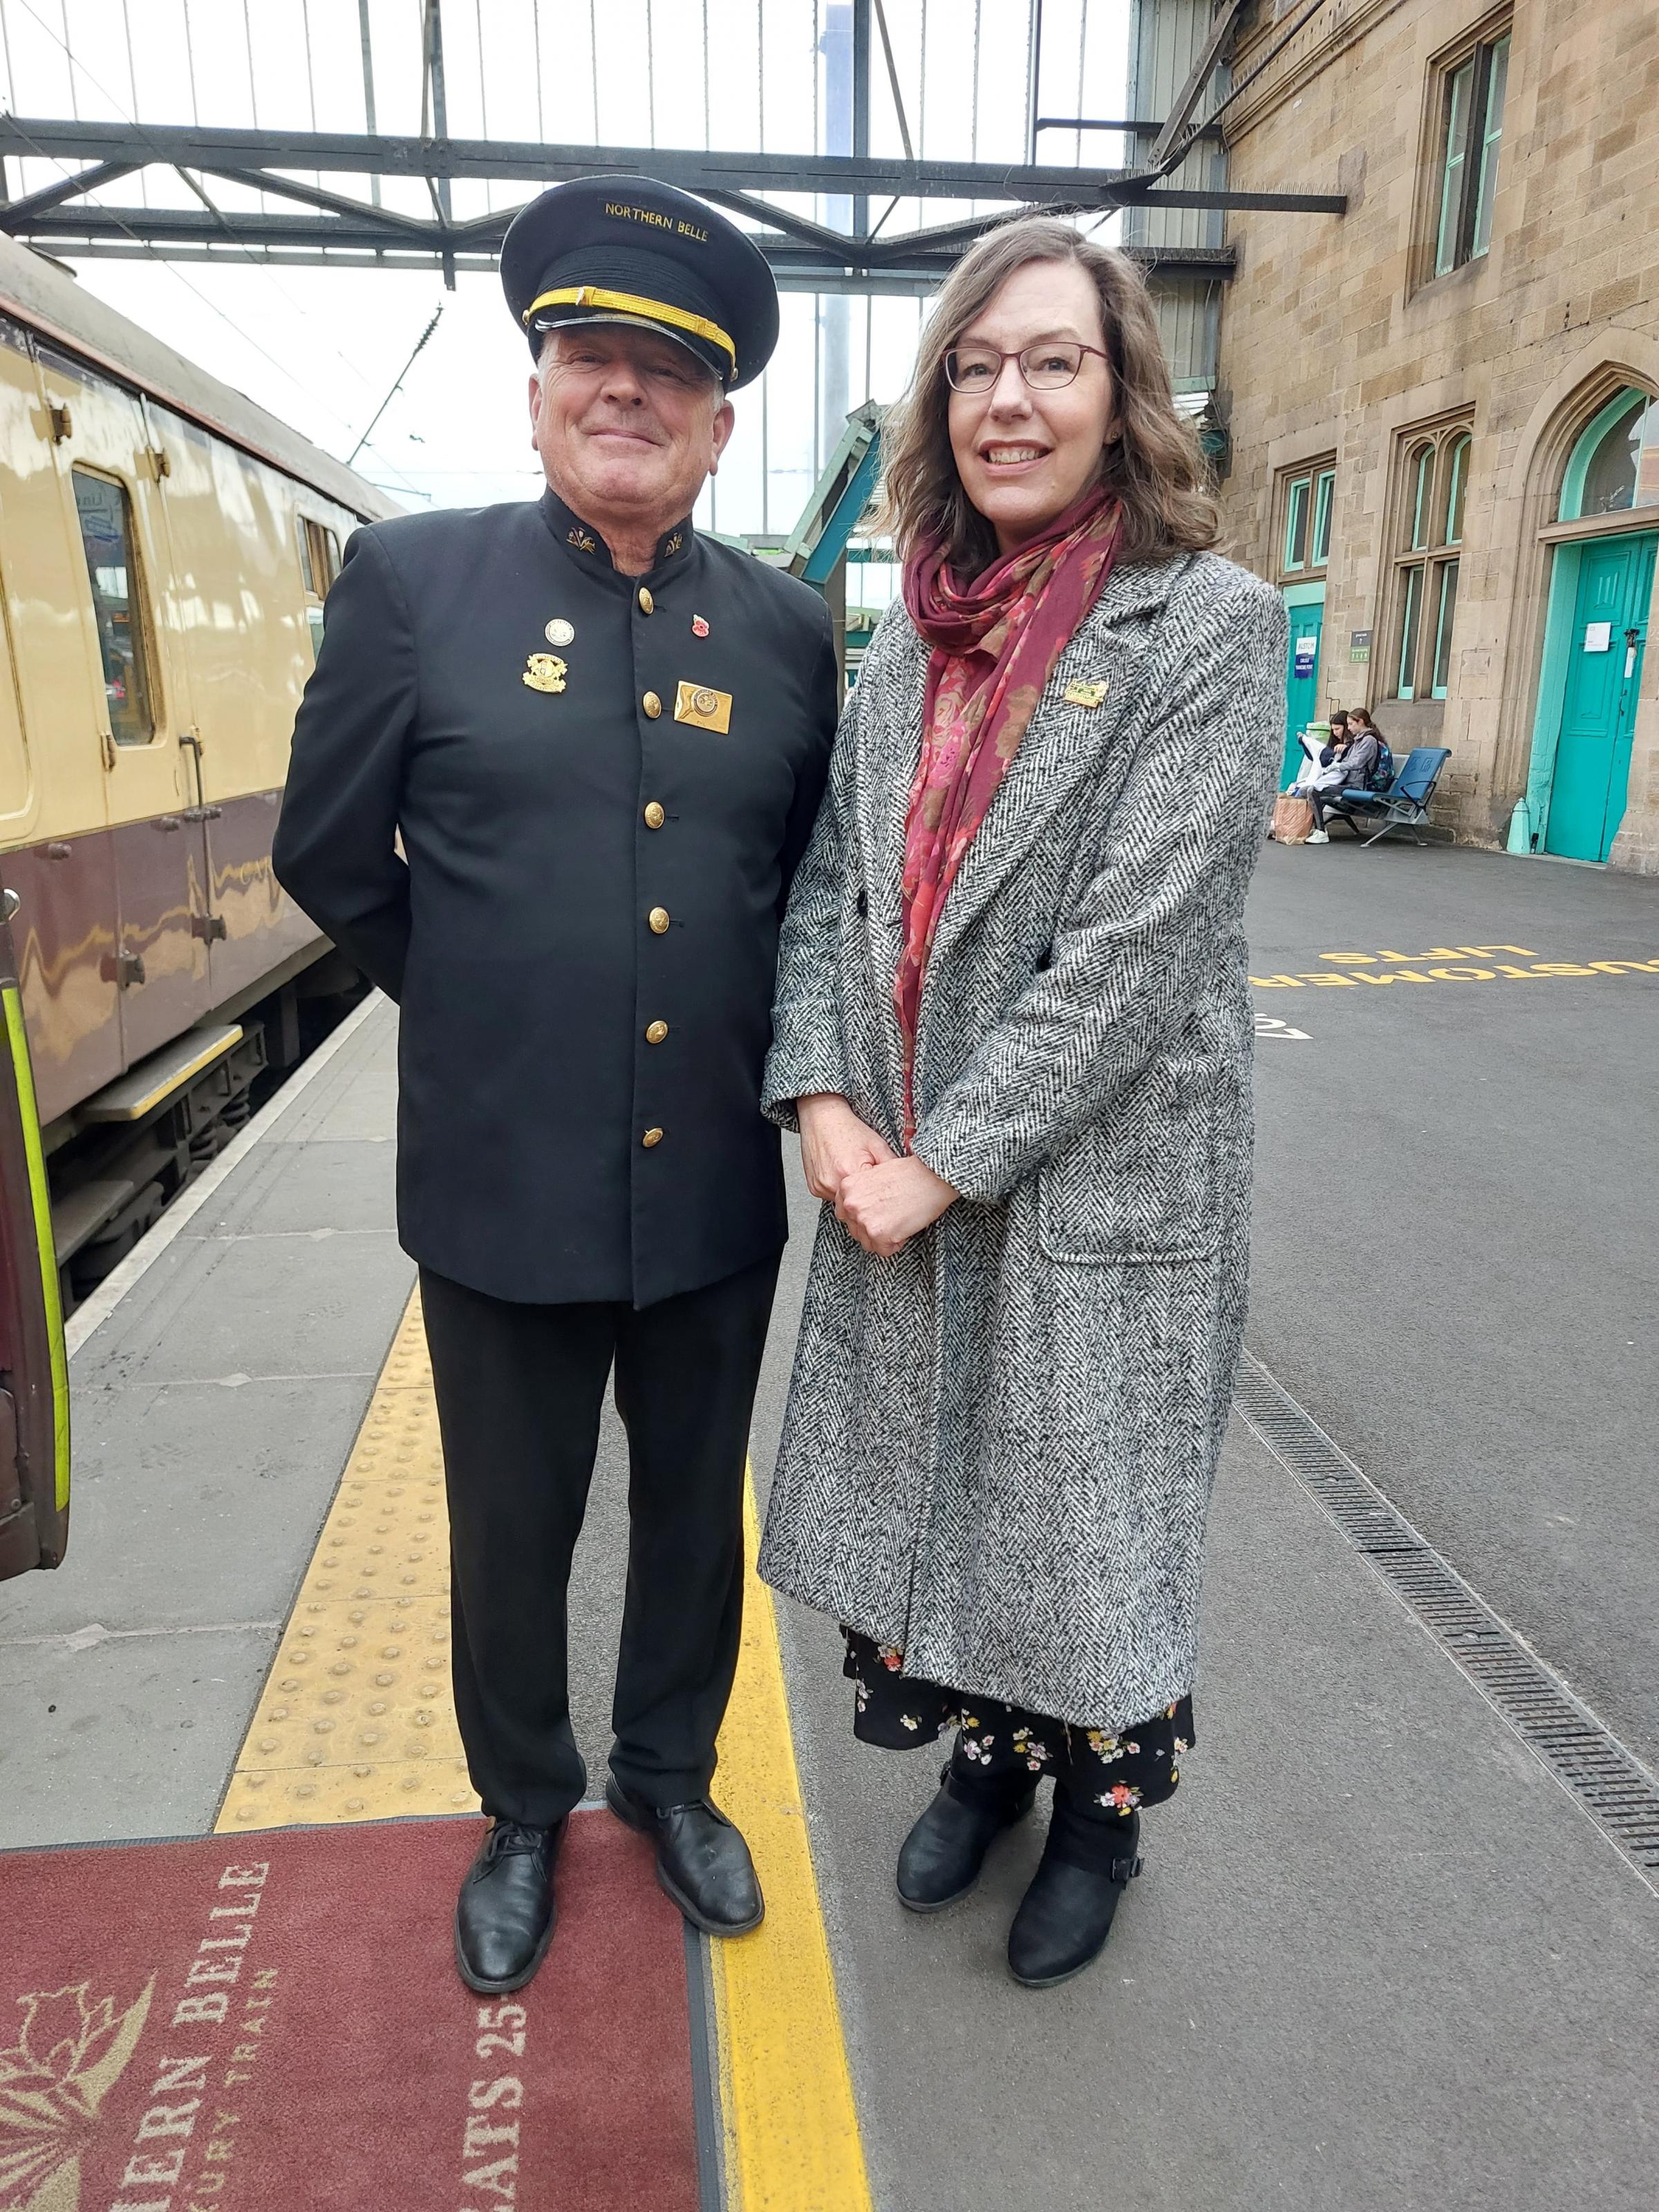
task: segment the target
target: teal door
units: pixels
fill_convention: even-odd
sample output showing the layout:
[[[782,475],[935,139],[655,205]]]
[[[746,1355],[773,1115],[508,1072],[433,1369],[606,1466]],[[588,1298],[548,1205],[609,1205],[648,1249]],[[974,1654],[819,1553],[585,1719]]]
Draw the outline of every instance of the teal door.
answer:
[[[1583,544],[1562,714],[1544,843],[1547,853],[1569,858],[1605,862],[1625,811],[1635,715],[1659,538],[1641,536]]]
[[[1290,635],[1286,673],[1286,726],[1280,787],[1285,790],[1294,781],[1304,760],[1297,740],[1300,732],[1316,717],[1319,661],[1324,609],[1321,604],[1289,605]]]

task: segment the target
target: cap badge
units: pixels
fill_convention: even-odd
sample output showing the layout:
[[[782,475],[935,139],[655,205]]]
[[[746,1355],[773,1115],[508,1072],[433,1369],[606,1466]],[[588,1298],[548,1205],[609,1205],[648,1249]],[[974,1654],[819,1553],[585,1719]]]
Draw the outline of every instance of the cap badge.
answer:
[[[568,533],[568,543],[574,547],[586,553],[595,553],[598,550],[597,542],[592,534],[579,526],[573,526]]]
[[[670,557],[680,550],[684,544],[684,532],[677,530],[665,541],[662,549],[662,558]]]
[[[693,635],[700,639],[707,638],[710,633],[710,626],[707,620],[700,615],[696,615],[692,617],[691,629]]]
[[[532,653],[528,656],[521,680],[526,687],[545,693],[562,693],[566,688],[567,664],[553,654]]]
[[[731,694],[680,680],[678,686],[675,720],[720,733],[728,733],[732,701]]]
[[[545,625],[544,636],[549,643],[556,647],[566,647],[574,641],[575,632],[574,624],[564,617],[554,617]]]

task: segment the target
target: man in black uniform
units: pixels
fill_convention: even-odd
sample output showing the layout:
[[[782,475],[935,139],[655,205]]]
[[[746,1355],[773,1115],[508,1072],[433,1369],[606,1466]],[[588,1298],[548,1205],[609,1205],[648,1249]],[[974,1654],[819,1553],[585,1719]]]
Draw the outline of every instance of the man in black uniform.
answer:
[[[538,502],[404,517],[358,532],[329,599],[326,635],[299,715],[274,864],[283,885],[401,1009],[398,1202],[401,1241],[419,1263],[453,1526],[454,1696],[471,1776],[494,1824],[459,1894],[455,1948],[464,1978],[492,1994],[529,1980],[553,1931],[553,1865],[565,1817],[586,1788],[567,1707],[566,1589],[611,1370],[629,1446],[631,1538],[606,1797],[617,1815],[653,1838],[661,1885],[698,1927],[741,1933],[763,1910],[746,1844],[707,1798],[738,1650],[742,1585],[741,1491],[752,1401],[787,1224],[777,1136],[758,1112],[780,916],[823,791],[839,697],[828,611],[809,588],[694,532],[690,512],[732,428],[728,391],[758,374],[776,342],[776,293],[762,254],[737,228],[696,200],[642,177],[559,185],[520,213],[503,244],[502,284],[534,357],[529,411],[548,486]]]

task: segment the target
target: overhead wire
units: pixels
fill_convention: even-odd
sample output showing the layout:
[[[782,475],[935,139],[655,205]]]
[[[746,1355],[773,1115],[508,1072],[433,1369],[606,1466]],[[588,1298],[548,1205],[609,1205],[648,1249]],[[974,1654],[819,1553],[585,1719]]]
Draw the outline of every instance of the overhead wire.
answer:
[[[65,55],[71,84],[77,70],[83,76],[89,85],[102,96],[132,128],[143,133],[159,162],[174,169],[186,186],[216,219],[224,231],[228,240],[247,264],[258,269],[277,295],[295,313],[307,321],[316,320],[307,307],[280,283],[268,264],[259,260],[244,242],[236,239],[223,213],[200,183],[179,165],[171,160],[136,113],[137,101],[136,75],[133,80],[134,112],[127,113],[120,102],[62,40],[58,40]],[[47,35],[57,40],[58,36],[32,3],[32,0],[18,0],[27,13],[33,16]],[[359,366],[346,356],[337,344],[331,349],[343,365],[365,384],[369,380]],[[129,227],[123,223],[119,226],[159,262],[164,262],[164,258],[131,232]],[[186,44],[190,49],[190,17],[186,5],[184,19]],[[67,176],[74,174],[53,156],[46,156]],[[252,67],[252,46],[250,42],[247,50],[251,73]],[[4,0],[0,0],[0,21],[4,21]],[[308,390],[289,373],[297,389]],[[205,298],[194,285],[187,287],[199,297]],[[241,329],[231,318],[227,317],[234,328]],[[344,417],[337,417],[347,427]],[[247,23],[245,9],[245,27]],[[258,343],[249,337],[249,342]],[[268,360],[276,358],[267,355]]]
[[[184,26],[186,70],[191,101],[192,125],[199,128],[200,118],[193,39],[191,38],[190,12],[191,0],[181,0]]]
[[[540,0],[532,0],[532,27],[536,72],[536,104],[538,136],[538,143],[545,144],[546,139],[544,100],[542,36]]]
[[[137,112],[139,103],[137,82],[129,0],[122,0],[123,27],[133,113]],[[148,176],[141,170],[137,179],[143,204],[149,206]]]
[[[592,76],[592,140],[595,144],[600,143],[601,136],[599,119],[599,96],[596,9],[596,0],[588,0],[590,57]]]
[[[1079,115],[1085,111],[1083,93],[1085,79],[1088,19],[1088,0],[1079,0],[1077,80]],[[1074,134],[1074,167],[1081,167],[1081,147],[1082,133],[1080,128]]]
[[[268,349],[239,321],[186,276],[178,264],[169,261],[149,241],[143,239],[112,210],[106,210],[118,228],[145,254],[162,268],[263,358],[313,404],[320,405],[346,430],[352,425],[337,409],[303,381],[287,365]],[[33,0],[19,0],[19,3],[48,35],[62,46],[67,60],[71,85],[77,70],[85,76],[88,83],[119,113],[122,106],[51,27],[33,4]],[[225,228],[250,265],[260,268],[281,295],[302,315],[307,313],[299,302],[292,301],[267,270],[228,230],[221,212],[200,187],[180,170],[181,179],[198,195]],[[73,179],[77,173],[23,133],[36,155],[59,171],[65,178]],[[146,136],[157,158],[169,167],[174,166],[137,118],[125,118]],[[354,368],[354,373],[365,381],[361,370]],[[3,5],[0,3],[0,20],[3,20]],[[396,474],[396,464],[388,464]],[[18,128],[14,113],[13,126]],[[409,485],[411,493],[417,488]],[[347,358],[339,353],[342,362]]]
[[[67,0],[59,0],[60,15],[64,34],[61,40],[65,54],[69,54]],[[72,118],[78,120],[79,113],[73,69],[69,70],[69,94]],[[43,27],[49,27],[43,23]]]

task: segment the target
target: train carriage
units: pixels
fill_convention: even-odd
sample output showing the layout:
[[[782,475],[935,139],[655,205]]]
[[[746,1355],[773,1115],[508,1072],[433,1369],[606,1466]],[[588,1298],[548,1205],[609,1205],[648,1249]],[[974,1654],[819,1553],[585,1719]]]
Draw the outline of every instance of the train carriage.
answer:
[[[398,510],[369,483],[94,297],[61,264],[0,237],[0,854],[9,934],[0,983],[9,1042],[0,1068],[0,1576],[60,1559],[67,1526],[68,1430],[62,1320],[235,1129],[261,1091],[361,985],[276,884],[270,861],[295,713],[320,635],[322,602],[352,529]]]

